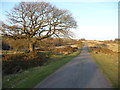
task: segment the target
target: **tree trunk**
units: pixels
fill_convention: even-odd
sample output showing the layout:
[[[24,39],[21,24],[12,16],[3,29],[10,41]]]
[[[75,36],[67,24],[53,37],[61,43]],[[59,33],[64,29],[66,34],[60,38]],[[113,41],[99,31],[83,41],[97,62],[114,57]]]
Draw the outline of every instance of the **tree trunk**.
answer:
[[[36,51],[35,50],[35,44],[33,43],[29,43],[29,48],[30,52]]]

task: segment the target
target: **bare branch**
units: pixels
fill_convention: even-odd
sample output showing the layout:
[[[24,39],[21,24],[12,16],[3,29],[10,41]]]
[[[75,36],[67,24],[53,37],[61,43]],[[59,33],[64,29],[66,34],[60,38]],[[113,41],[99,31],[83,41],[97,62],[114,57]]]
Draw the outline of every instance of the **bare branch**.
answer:
[[[4,29],[2,30],[3,34],[4,35],[13,38],[20,39],[25,38],[29,39],[36,38],[38,40],[39,40],[50,37],[53,35],[57,35],[60,36],[64,35],[68,36],[70,27],[71,28],[76,28],[77,25],[76,22],[69,11],[67,10],[65,10],[59,9],[49,3],[45,2],[41,1],[43,2],[21,2],[17,5],[14,7],[12,11],[7,14],[8,18],[12,24],[11,26],[7,25],[4,24],[3,27]]]

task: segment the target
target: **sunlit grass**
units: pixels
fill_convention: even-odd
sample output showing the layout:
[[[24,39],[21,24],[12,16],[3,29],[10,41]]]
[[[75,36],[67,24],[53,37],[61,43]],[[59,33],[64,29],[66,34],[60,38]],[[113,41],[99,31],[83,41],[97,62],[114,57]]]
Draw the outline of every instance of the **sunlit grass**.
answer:
[[[2,52],[1,50],[2,54],[12,54],[21,53],[25,53],[21,51],[16,51],[12,50],[14,51],[10,50],[2,50]]]
[[[118,56],[117,55],[113,56],[115,55],[111,56],[113,55],[109,55],[102,53],[94,54],[96,53],[91,53],[91,54],[96,62],[99,66],[107,78],[112,84],[114,88],[118,88]]]
[[[81,51],[76,51],[78,52],[75,52],[66,56],[62,55],[60,55],[52,56],[53,59],[53,57],[57,59],[53,61],[48,63],[49,64],[46,64],[42,66],[37,67],[26,70],[24,72],[16,74],[10,75],[7,76],[3,78],[3,88],[32,88],[34,87],[41,81],[54,72],[59,68],[68,62],[74,57],[78,55],[80,52]]]

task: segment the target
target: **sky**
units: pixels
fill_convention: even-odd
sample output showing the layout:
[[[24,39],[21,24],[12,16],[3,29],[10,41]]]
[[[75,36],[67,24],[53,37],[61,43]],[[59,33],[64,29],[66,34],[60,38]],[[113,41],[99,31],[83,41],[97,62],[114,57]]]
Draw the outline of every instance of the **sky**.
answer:
[[[74,39],[79,39],[84,38],[88,40],[115,40],[113,39],[118,38],[118,1],[116,0],[97,0],[98,1],[92,0],[93,1],[89,0],[70,0],[50,0],[49,2],[57,7],[61,9],[66,9],[70,11],[77,22],[78,26],[76,29],[72,29],[72,30],[75,35]],[[7,0],[4,2],[5,1],[0,1],[0,5],[2,9],[0,9],[0,20],[4,21],[5,23],[7,20],[7,19],[5,15],[5,11],[11,11],[15,4],[19,3],[13,0],[11,1]],[[31,0],[34,1],[36,0]],[[49,0],[44,0],[47,1]]]

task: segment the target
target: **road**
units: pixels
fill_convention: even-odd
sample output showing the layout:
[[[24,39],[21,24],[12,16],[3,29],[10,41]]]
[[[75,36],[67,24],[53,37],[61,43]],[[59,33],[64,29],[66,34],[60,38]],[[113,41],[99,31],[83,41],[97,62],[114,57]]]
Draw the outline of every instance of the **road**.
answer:
[[[35,87],[36,88],[111,88],[111,85],[109,83],[106,79],[102,72],[100,70],[97,65],[89,54],[88,51],[87,46],[84,46],[84,47],[80,55],[79,55],[69,62],[62,67],[54,73],[53,74],[49,76]]]

